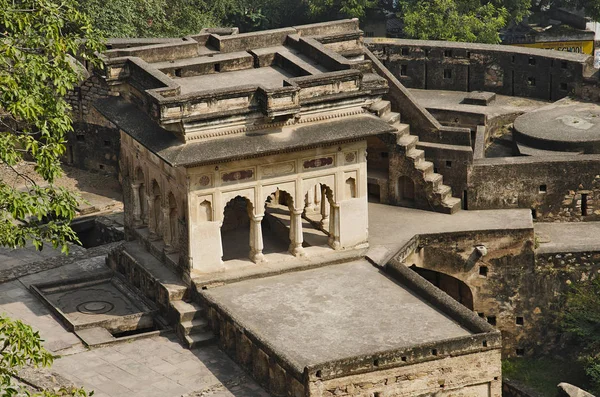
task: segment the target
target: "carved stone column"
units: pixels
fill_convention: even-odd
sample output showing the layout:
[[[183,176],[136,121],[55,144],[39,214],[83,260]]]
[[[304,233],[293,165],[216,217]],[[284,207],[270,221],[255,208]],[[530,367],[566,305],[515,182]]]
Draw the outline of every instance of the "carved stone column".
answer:
[[[141,210],[140,191],[139,192],[140,184],[138,183],[131,183],[132,196],[133,216],[133,227],[140,227],[142,224],[141,214]]]
[[[160,221],[158,218],[154,203],[154,197],[149,196],[147,202],[147,207],[149,215],[148,227],[149,231],[149,239],[153,241],[157,240],[160,238],[158,234],[158,228],[160,225]]]
[[[162,221],[163,240],[165,244],[164,250],[171,253],[173,246],[172,242],[171,223],[169,218],[170,214],[170,208],[162,207],[162,215],[163,223]]]
[[[261,224],[263,217],[262,215],[258,216],[252,216],[250,219],[250,258],[253,262],[258,264],[266,262],[266,260],[262,252],[264,247]]]
[[[321,220],[320,222],[321,228],[326,229],[329,224],[330,210],[330,204],[327,197],[326,196],[325,190],[323,187],[321,190],[321,198],[320,202],[321,208]]]
[[[340,208],[338,204],[331,204],[331,212],[329,230],[329,238],[328,243],[333,249],[338,250],[341,248],[340,241]]]
[[[320,189],[321,191],[320,185],[316,184],[314,188],[312,193],[314,197],[315,207],[317,210],[320,208],[321,198],[321,194]]]
[[[303,210],[295,210],[290,210],[290,217],[291,221],[290,228],[290,242],[289,252],[298,257],[305,256],[305,252],[302,246],[303,241],[302,216]]]
[[[310,189],[307,194],[306,197],[306,208],[305,208],[307,212],[313,212],[315,209],[314,194],[314,190],[312,189]]]

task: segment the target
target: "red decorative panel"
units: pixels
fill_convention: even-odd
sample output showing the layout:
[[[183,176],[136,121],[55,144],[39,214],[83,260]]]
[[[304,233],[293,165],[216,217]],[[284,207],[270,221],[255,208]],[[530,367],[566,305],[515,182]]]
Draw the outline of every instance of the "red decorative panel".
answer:
[[[320,158],[306,161],[302,164],[305,169],[322,167],[332,165],[334,161],[332,157],[323,157],[325,158]]]

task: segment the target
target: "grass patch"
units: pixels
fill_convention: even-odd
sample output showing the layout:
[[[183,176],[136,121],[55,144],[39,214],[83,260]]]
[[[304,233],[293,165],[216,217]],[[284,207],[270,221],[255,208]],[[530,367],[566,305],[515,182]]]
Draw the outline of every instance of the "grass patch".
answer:
[[[570,359],[552,358],[515,358],[507,359],[502,361],[502,372],[505,379],[518,381],[540,393],[545,396],[555,396],[557,393],[557,385],[562,382],[566,382],[587,390],[589,389],[590,384],[583,367],[579,362]]]

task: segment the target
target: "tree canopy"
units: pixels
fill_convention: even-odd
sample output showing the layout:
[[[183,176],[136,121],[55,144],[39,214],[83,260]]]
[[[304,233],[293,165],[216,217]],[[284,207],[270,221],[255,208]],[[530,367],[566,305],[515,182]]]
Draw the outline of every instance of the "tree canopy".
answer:
[[[67,190],[55,187],[52,183],[61,175],[60,158],[65,150],[66,133],[72,129],[69,106],[64,97],[79,81],[79,73],[73,65],[73,53],[94,65],[99,62],[94,52],[102,49],[100,37],[93,28],[89,18],[80,12],[74,0],[0,0],[0,160],[0,164],[15,176],[19,182],[14,185],[8,185],[3,177],[0,181],[0,246],[19,247],[31,240],[38,250],[46,242],[67,251],[69,241],[77,241],[76,236],[69,225],[76,212],[77,197]],[[39,185],[30,177],[21,173],[15,168],[25,157],[35,161],[35,170],[45,182]]]

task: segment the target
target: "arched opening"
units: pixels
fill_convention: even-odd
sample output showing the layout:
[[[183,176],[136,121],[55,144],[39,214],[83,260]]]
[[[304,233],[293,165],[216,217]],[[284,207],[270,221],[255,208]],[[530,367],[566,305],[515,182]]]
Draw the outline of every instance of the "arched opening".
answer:
[[[287,252],[291,243],[290,237],[291,217],[291,211],[293,208],[293,199],[291,195],[285,191],[278,189],[268,196],[265,201],[264,208],[264,217],[261,223],[264,249],[263,247],[263,254],[281,253]]]
[[[141,168],[137,168],[134,181],[134,186],[137,185],[138,193],[137,198],[138,202],[133,204],[139,208],[140,214],[140,222],[147,226],[148,221],[147,206],[147,202],[146,191],[145,180],[143,172]]]
[[[162,237],[163,233],[162,228],[162,219],[161,196],[161,190],[159,185],[157,181],[153,179],[152,186],[152,194],[151,198],[152,202],[152,210],[153,210],[151,215],[153,220],[153,226],[154,232],[158,237]]]
[[[356,182],[354,178],[347,178],[345,184],[345,199],[357,198],[356,189]]]
[[[469,309],[473,311],[473,296],[469,286],[462,281],[456,278],[443,273],[427,269],[420,268],[413,264],[410,268],[431,283],[446,293],[454,299]]]
[[[398,178],[398,200],[400,205],[414,206],[415,194],[415,185],[412,179],[406,176],[402,176]]]
[[[253,208],[251,203],[246,197],[236,196],[227,203],[224,209],[224,213],[223,222],[221,228],[221,235],[223,254],[222,260],[227,261],[237,259],[248,259],[250,251],[250,214],[252,214]]]
[[[178,229],[179,217],[177,203],[173,193],[169,193],[168,199],[169,217],[169,224],[168,226],[170,230],[170,242],[166,242],[175,250],[178,249],[179,245],[179,227]]]

